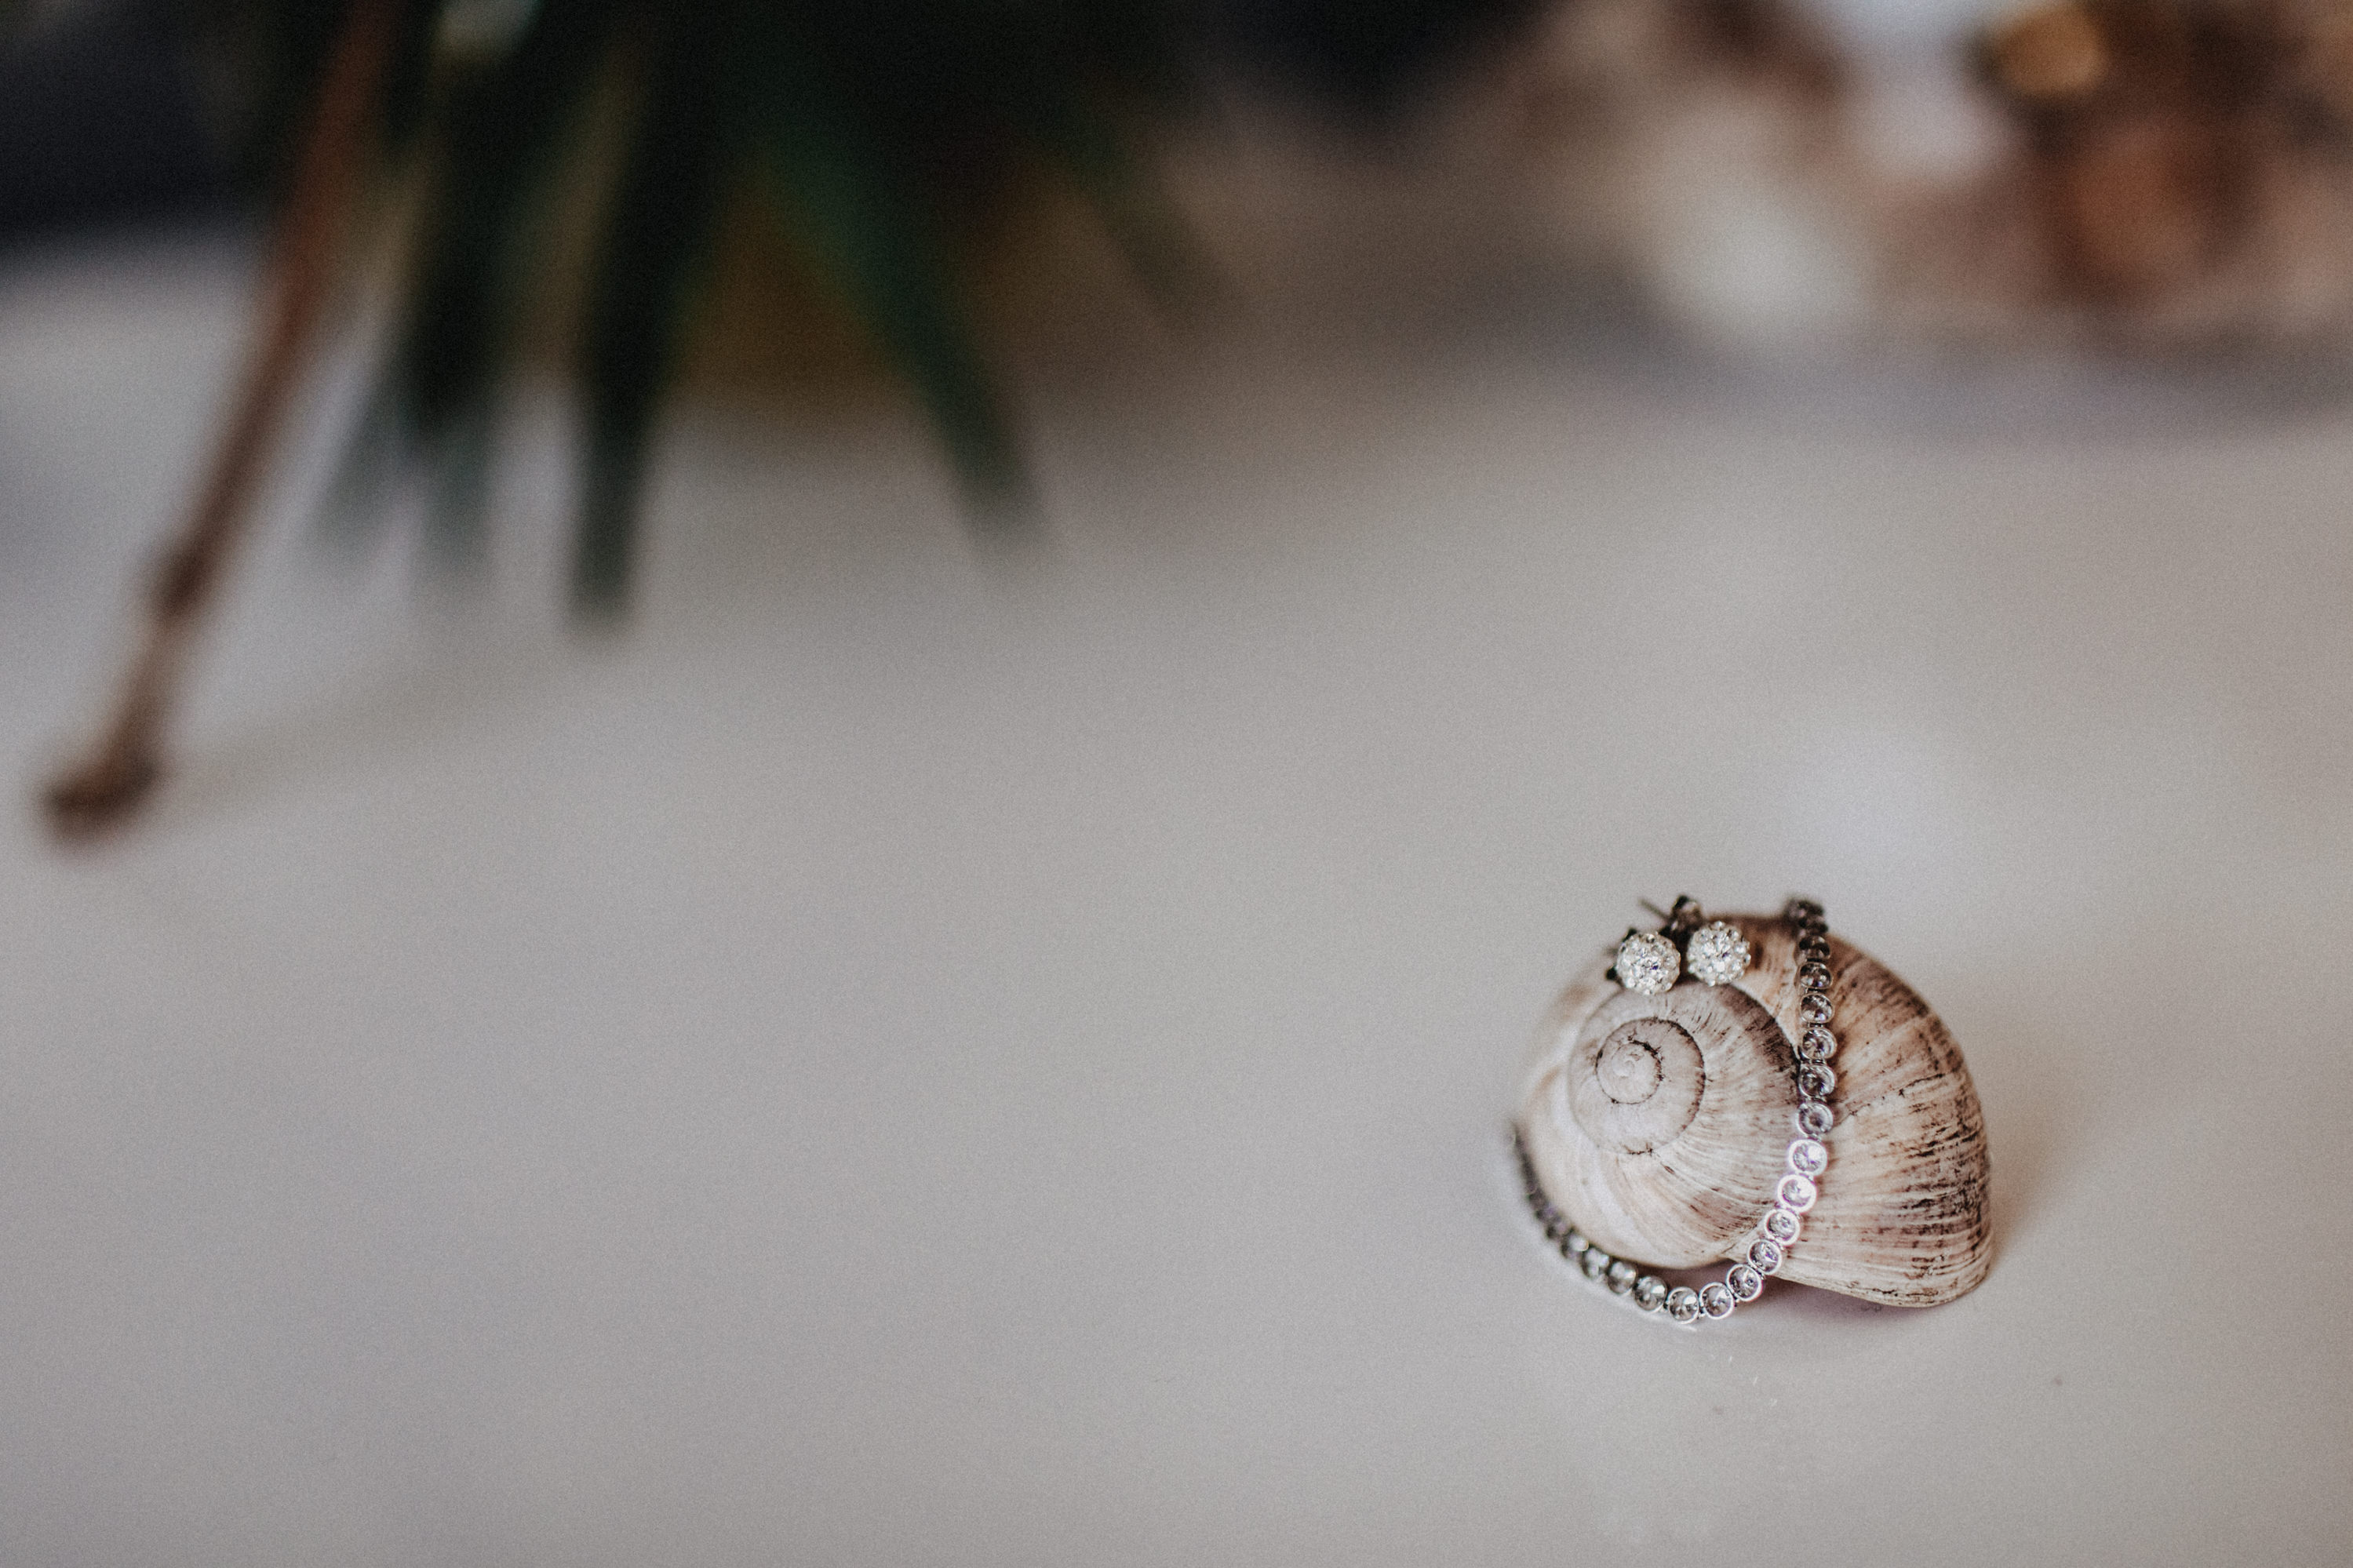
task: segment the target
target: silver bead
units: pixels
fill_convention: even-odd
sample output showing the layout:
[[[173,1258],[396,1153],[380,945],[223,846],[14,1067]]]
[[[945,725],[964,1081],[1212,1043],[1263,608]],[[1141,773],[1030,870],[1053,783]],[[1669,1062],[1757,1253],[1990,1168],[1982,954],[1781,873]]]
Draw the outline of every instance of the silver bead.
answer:
[[[1806,1027],[1802,1033],[1798,1047],[1798,1054],[1804,1060],[1814,1062],[1826,1062],[1834,1055],[1836,1048],[1836,1037],[1826,1025],[1815,1024]]]
[[[1736,1302],[1731,1290],[1724,1282],[1716,1281],[1704,1286],[1699,1292],[1700,1306],[1710,1319],[1721,1319],[1729,1315],[1734,1310]]]
[[[1608,1271],[1608,1283],[1613,1293],[1623,1295],[1629,1292],[1636,1282],[1638,1272],[1634,1266],[1622,1259],[1611,1263]]]
[[[1809,1211],[1817,1199],[1818,1190],[1813,1181],[1805,1175],[1792,1173],[1782,1177],[1776,1189],[1776,1202],[1781,1207],[1800,1214]]]
[[[1669,1289],[1665,1281],[1655,1275],[1644,1275],[1638,1279],[1633,1288],[1632,1298],[1637,1304],[1646,1310],[1656,1310],[1664,1303]]]
[[[1746,1262],[1761,1275],[1770,1275],[1778,1272],[1784,1259],[1783,1245],[1767,1237],[1759,1237],[1751,1243],[1746,1255]]]
[[[1590,1247],[1588,1239],[1573,1227],[1564,1237],[1560,1244],[1564,1256],[1574,1261],[1581,1258]]]
[[[1802,1100],[1829,1100],[1836,1088],[1836,1078],[1830,1068],[1819,1063],[1810,1063],[1801,1067],[1797,1076],[1797,1087]]]
[[[1736,1264],[1727,1273],[1725,1281],[1736,1300],[1744,1302],[1754,1300],[1763,1289],[1764,1277],[1760,1271],[1748,1263]]]
[[[1656,932],[1630,932],[1620,942],[1614,966],[1618,981],[1627,989],[1647,995],[1662,994],[1672,987],[1680,973],[1682,958],[1673,942]]]
[[[1792,897],[1785,906],[1785,916],[1790,919],[1821,919],[1824,913],[1823,907],[1818,900],[1802,897]]]
[[[1803,1135],[1819,1139],[1826,1135],[1835,1123],[1835,1115],[1829,1104],[1820,1101],[1810,1100],[1801,1104],[1796,1114],[1796,1125]]]
[[[1810,1138],[1803,1138],[1791,1142],[1787,1156],[1789,1168],[1797,1173],[1810,1177],[1818,1176],[1827,1165],[1827,1151],[1823,1144]]]
[[[1810,963],[1801,967],[1798,978],[1799,985],[1808,990],[1827,990],[1831,977],[1828,965],[1819,963]]]
[[[1801,1017],[1806,1023],[1812,1025],[1827,1024],[1831,1016],[1831,1005],[1827,995],[1820,993],[1807,993],[1801,997],[1799,1010]]]
[[[1802,935],[1798,943],[1798,952],[1800,963],[1821,963],[1827,964],[1830,953],[1830,946],[1826,932],[1815,929]]]
[[[1603,1279],[1613,1259],[1599,1247],[1589,1247],[1582,1256],[1579,1263],[1588,1279],[1598,1281]]]
[[[1767,1237],[1785,1249],[1798,1238],[1801,1226],[1800,1215],[1788,1209],[1777,1207],[1767,1212],[1761,1226]]]
[[[1698,1292],[1687,1287],[1678,1287],[1669,1291],[1664,1301],[1664,1309],[1677,1323],[1691,1323],[1700,1316],[1701,1309]]]

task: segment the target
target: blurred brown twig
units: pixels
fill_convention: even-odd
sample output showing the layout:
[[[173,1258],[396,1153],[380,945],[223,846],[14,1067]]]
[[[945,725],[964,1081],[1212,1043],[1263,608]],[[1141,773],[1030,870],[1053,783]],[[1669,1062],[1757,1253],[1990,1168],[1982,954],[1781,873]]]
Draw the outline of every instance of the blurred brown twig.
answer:
[[[192,645],[246,529],[253,492],[275,447],[306,362],[334,274],[344,230],[364,181],[369,129],[391,48],[396,0],[361,0],[350,12],[322,89],[272,245],[259,335],[226,428],[185,527],[164,550],[150,588],[140,641],[95,750],[50,784],[45,800],[52,827],[68,838],[88,838],[117,825],[138,807],[163,774],[163,733]]]

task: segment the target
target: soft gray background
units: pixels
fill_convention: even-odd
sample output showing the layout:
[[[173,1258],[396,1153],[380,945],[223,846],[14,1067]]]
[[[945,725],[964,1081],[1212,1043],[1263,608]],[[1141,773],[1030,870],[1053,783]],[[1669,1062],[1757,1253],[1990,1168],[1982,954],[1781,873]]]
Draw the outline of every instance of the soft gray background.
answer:
[[[1058,544],[1026,568],[975,561],[912,426],[787,439],[749,415],[691,414],[677,427],[638,632],[583,655],[554,626],[554,530],[567,500],[554,405],[524,400],[498,578],[470,604],[415,599],[402,562],[322,574],[294,522],[317,458],[300,459],[205,665],[178,777],[150,823],[95,854],[55,852],[19,804],[0,818],[0,1560],[12,1564],[1913,1563],[2330,1563],[2353,1558],[2348,876],[2353,861],[2353,403],[2218,383],[2137,384],[2056,369],[1724,385],[1705,370],[1356,346],[1313,357],[1213,348],[1170,373],[1039,395]],[[2000,1261],[1974,1296],[1914,1315],[1783,1290],[1715,1333],[1675,1335],[1599,1300],[1542,1251],[1508,1191],[1501,1137],[1525,1037],[1559,982],[1651,895],[1762,908],[1801,888],[1940,1007],[1972,1063],[1993,1136]],[[127,582],[200,451],[242,298],[232,258],[16,265],[0,281],[0,760],[16,800],[70,746],[118,659]]]

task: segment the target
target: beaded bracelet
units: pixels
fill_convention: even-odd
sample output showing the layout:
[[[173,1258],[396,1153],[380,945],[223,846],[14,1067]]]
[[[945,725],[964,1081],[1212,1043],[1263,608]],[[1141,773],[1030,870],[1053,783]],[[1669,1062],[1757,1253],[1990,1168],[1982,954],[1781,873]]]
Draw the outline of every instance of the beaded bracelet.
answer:
[[[1676,1287],[1595,1245],[1561,1215],[1541,1186],[1521,1132],[1514,1128],[1514,1143],[1527,1203],[1548,1240],[1588,1278],[1646,1311],[1661,1312],[1678,1325],[1725,1318],[1762,1293],[1765,1279],[1779,1271],[1818,1196],[1817,1180],[1829,1163],[1825,1137],[1834,1124],[1835,1076],[1829,1064],[1838,1046],[1831,1026],[1829,942],[1822,905],[1811,900],[1792,899],[1783,915],[1798,931],[1800,1037],[1794,1073],[1799,1101],[1794,1119],[1798,1136],[1789,1143],[1773,1202],[1738,1260],[1718,1279],[1700,1288]],[[1629,930],[1610,973],[1622,986],[1649,995],[1666,992],[1683,973],[1710,985],[1730,983],[1746,973],[1751,953],[1748,942],[1727,922],[1706,922],[1696,901],[1679,898],[1656,933]]]

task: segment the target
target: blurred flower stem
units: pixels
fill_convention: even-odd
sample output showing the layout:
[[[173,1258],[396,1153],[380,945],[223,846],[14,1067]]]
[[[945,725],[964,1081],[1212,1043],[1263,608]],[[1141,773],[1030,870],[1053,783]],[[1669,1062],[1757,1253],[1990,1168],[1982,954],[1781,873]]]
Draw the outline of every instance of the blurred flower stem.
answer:
[[[103,833],[136,811],[163,774],[164,736],[194,642],[247,528],[254,489],[273,451],[316,335],[347,225],[365,181],[370,130],[392,47],[397,0],[358,0],[351,8],[331,58],[271,247],[259,330],[226,427],[185,526],[161,553],[148,594],[138,645],[95,751],[53,783],[45,796],[50,822],[60,836],[79,839]]]

